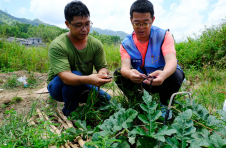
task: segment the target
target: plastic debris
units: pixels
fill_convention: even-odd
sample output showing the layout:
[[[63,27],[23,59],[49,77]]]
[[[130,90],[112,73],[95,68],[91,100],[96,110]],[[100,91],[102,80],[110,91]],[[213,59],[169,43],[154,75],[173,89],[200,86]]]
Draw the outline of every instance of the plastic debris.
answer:
[[[17,80],[22,83],[23,83],[25,89],[26,88],[28,87],[28,84],[26,80],[28,78],[25,76],[21,77],[20,76]]]

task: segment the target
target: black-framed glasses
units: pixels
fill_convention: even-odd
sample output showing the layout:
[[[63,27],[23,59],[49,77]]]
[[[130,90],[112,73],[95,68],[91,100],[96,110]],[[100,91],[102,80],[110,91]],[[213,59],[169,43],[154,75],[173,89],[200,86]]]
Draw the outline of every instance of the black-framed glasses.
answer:
[[[146,28],[150,26],[150,24],[153,24],[151,23],[132,23],[133,26],[137,28],[138,27],[144,26],[142,27]]]
[[[84,27],[87,29],[91,28],[93,24],[92,22],[87,23],[89,24],[81,25],[74,25],[70,23],[70,24],[78,30],[80,30],[84,29]]]

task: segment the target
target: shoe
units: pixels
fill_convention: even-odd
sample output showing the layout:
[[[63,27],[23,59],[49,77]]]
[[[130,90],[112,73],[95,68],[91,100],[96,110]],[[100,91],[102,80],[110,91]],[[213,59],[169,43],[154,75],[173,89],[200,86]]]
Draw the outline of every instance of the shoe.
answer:
[[[166,116],[166,114],[168,110],[166,105],[163,105],[161,102],[160,108],[161,106],[162,115],[161,115],[164,119]],[[173,111],[169,110],[169,115],[167,120],[171,119],[172,117],[172,112]]]

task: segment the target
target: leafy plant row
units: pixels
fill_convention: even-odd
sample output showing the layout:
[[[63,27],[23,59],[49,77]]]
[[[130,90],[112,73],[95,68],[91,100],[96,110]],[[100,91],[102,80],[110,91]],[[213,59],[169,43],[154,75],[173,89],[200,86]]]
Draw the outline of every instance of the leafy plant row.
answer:
[[[143,101],[145,102],[140,105],[141,112],[131,108],[128,109],[122,108],[121,104],[116,104],[115,100],[106,107],[102,107],[102,109],[107,109],[111,108],[115,110],[115,113],[112,115],[101,124],[97,126],[93,129],[89,126],[87,126],[85,121],[77,120],[75,124],[79,129],[69,129],[68,133],[74,134],[77,136],[82,135],[85,139],[92,135],[92,142],[87,142],[84,147],[87,148],[96,148],[94,147],[103,148],[128,148],[132,147],[143,148],[161,147],[174,148],[187,148],[185,147],[194,148],[203,147],[216,148],[220,147],[221,148],[226,147],[226,131],[225,127],[226,119],[226,112],[222,110],[216,111],[222,118],[220,119],[215,116],[209,114],[208,110],[201,105],[193,101],[192,106],[188,98],[185,104],[176,105],[178,109],[174,108],[179,112],[174,114],[175,117],[173,121],[168,121],[168,125],[164,125],[160,122],[160,118],[162,113],[157,104],[156,101],[153,101],[152,97],[148,92],[144,91]],[[135,123],[137,122],[141,123],[140,125]],[[181,111],[177,110],[180,109]]]

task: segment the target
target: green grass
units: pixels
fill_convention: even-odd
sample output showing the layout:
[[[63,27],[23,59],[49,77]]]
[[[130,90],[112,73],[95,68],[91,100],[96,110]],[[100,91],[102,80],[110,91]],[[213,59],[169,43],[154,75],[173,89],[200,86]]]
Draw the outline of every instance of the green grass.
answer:
[[[217,26],[213,26],[209,28],[205,28],[201,35],[196,38],[187,37],[187,41],[175,44],[175,47],[177,51],[177,57],[179,61],[179,63],[185,67],[186,68],[196,67],[201,69],[204,65],[209,65],[216,66],[219,68],[226,68],[226,19],[221,21],[223,22]]]

